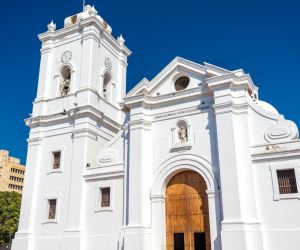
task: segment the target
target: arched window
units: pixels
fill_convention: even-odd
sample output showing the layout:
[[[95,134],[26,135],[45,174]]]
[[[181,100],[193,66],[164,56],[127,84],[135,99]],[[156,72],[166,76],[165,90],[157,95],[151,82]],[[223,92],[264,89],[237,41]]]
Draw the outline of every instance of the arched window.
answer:
[[[61,75],[60,92],[61,96],[66,96],[70,91],[71,75],[71,71],[70,67],[66,66],[64,66],[61,70]]]
[[[111,76],[107,71],[104,75],[103,80],[103,86],[102,93],[105,100],[108,100],[110,95],[110,90]]]

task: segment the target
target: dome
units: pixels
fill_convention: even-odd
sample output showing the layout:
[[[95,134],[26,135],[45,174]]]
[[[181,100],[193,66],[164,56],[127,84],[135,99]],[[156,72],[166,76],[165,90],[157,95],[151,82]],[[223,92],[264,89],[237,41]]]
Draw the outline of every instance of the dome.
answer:
[[[267,111],[274,114],[279,115],[279,112],[270,104],[264,101],[258,100],[257,101],[258,106],[265,110],[266,111]]]

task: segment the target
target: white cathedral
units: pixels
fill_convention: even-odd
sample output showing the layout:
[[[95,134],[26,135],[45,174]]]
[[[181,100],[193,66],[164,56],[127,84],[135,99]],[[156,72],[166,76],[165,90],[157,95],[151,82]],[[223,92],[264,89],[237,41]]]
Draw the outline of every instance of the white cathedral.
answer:
[[[12,250],[300,250],[300,142],[296,125],[282,116],[269,104],[258,99],[258,90],[250,76],[242,70],[228,70],[206,63],[200,64],[177,57],[150,81],[145,78],[126,94],[126,78],[127,58],[131,53],[121,35],[116,40],[112,35],[112,29],[98,14],[94,7],[87,5],[83,12],[64,19],[64,28],[57,30],[53,22],[48,25],[48,31],[38,36],[42,43],[40,71],[37,95],[34,101],[32,116],[25,121],[30,130],[25,181],[19,227],[12,245]]]

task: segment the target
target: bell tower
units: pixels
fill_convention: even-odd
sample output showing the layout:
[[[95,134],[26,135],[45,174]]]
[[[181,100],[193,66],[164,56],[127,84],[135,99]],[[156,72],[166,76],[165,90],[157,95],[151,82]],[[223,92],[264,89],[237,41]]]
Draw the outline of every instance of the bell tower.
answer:
[[[61,249],[68,250],[83,249],[85,225],[85,211],[86,183],[84,179],[84,171],[97,164],[97,154],[105,144],[112,140],[122,127],[125,117],[121,104],[126,90],[126,79],[127,57],[132,53],[125,45],[125,41],[121,34],[116,40],[112,35],[112,29],[105,20],[100,16],[95,8],[87,5],[81,13],[65,18],[63,28],[58,29],[53,21],[48,25],[48,31],[39,35],[39,39],[42,43],[39,79],[36,99],[34,100],[32,116],[26,120],[26,125],[30,127],[27,157],[25,182],[19,227],[13,242],[13,250]]]
[[[93,7],[86,5],[84,12],[66,18],[62,29],[56,31],[56,25],[52,21],[48,26],[48,32],[38,35],[42,43],[40,72],[37,96],[34,105],[33,116],[39,116],[52,115],[60,112],[64,110],[67,111],[79,105],[93,105],[95,109],[99,103],[103,114],[108,109],[108,115],[112,114],[110,107],[118,109],[126,90],[126,78],[127,58],[131,53],[129,49],[124,45],[125,41],[121,34],[116,40],[112,35],[112,28],[98,14],[97,10]],[[59,108],[53,105],[49,105],[54,101],[62,102]],[[120,122],[120,118],[110,117],[114,120]]]

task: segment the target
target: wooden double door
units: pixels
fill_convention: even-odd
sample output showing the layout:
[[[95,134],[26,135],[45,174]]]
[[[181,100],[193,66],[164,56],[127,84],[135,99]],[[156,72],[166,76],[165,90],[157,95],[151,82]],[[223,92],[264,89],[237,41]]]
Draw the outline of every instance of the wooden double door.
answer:
[[[171,179],[166,189],[166,239],[167,243],[166,250],[211,250],[209,224],[208,204],[206,191],[207,189],[204,179],[198,174],[192,171],[185,171],[178,174]]]

